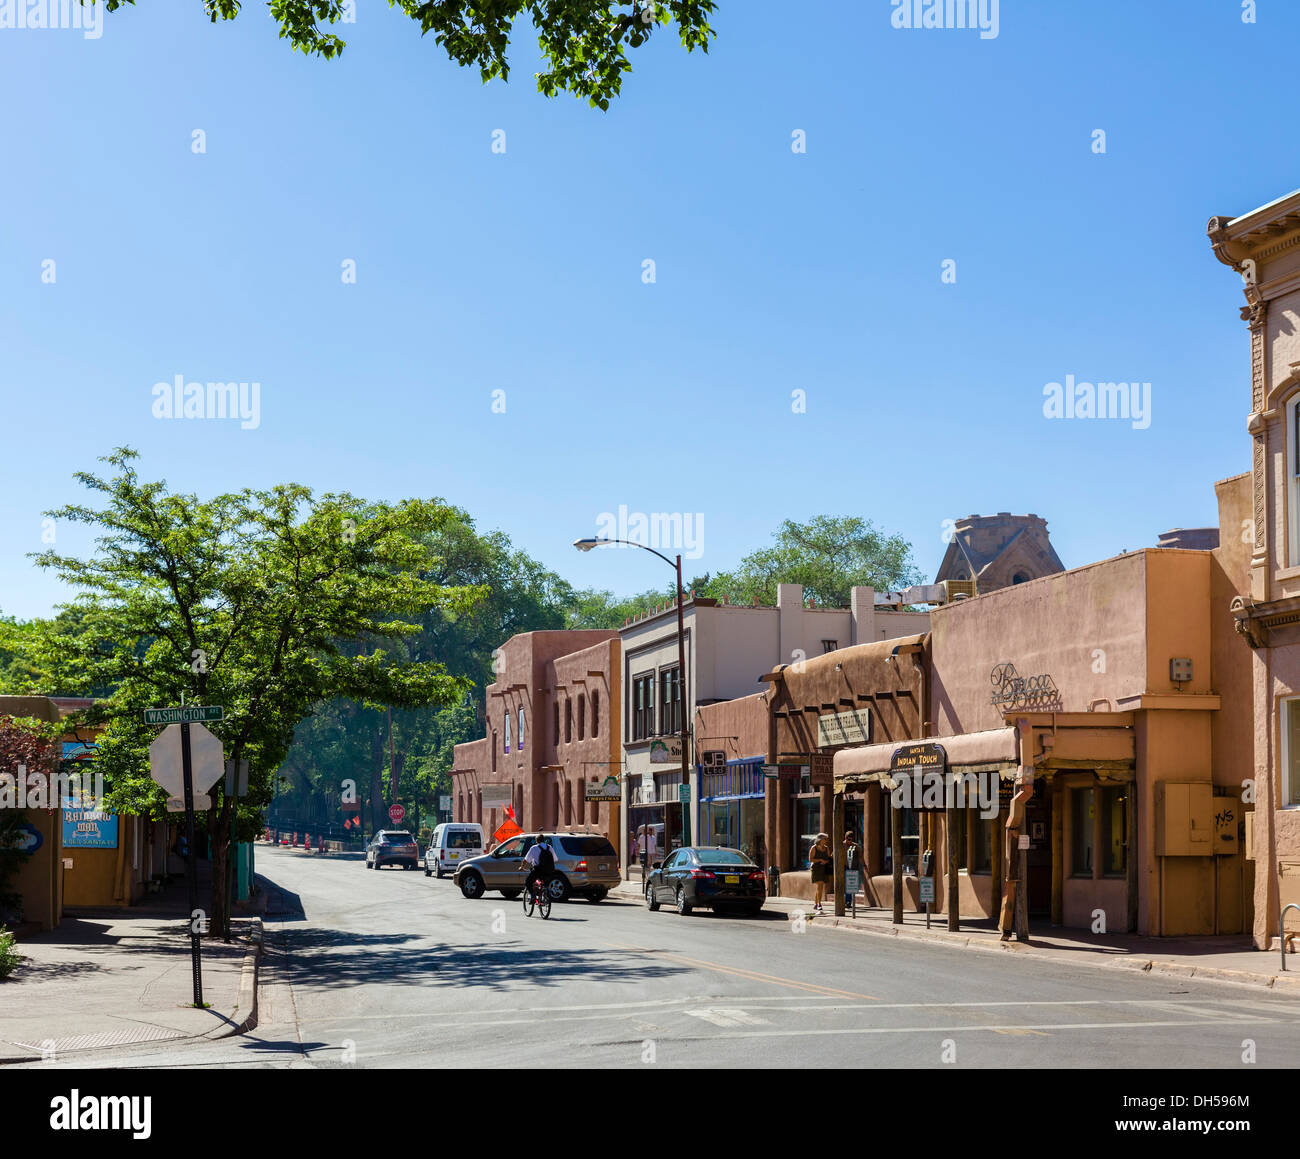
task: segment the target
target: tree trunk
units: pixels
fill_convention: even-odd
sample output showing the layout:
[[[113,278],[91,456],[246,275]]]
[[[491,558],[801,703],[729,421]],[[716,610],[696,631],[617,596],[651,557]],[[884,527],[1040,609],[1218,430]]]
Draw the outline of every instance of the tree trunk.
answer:
[[[384,806],[383,789],[384,774],[387,768],[387,756],[384,731],[382,725],[377,723],[371,734],[372,770],[370,791],[372,834],[387,826],[387,814]]]
[[[209,937],[220,936],[226,943],[230,941],[230,920],[227,875],[229,863],[229,842],[231,831],[230,801],[227,797],[212,813],[209,828],[212,871],[211,890],[211,919],[209,930]]]

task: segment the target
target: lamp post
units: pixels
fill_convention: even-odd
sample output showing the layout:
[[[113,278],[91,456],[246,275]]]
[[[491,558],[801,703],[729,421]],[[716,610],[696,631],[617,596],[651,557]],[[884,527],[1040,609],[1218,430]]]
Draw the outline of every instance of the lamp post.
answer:
[[[650,552],[675,569],[676,581],[677,628],[679,664],[678,675],[680,693],[679,702],[680,708],[681,784],[689,786],[688,743],[688,732],[686,706],[686,681],[684,614],[683,608],[684,598],[681,570],[681,554],[677,555],[674,561],[646,545],[623,539],[599,537],[589,537],[574,541],[573,546],[582,552],[588,552],[594,548],[619,543],[639,547]],[[689,807],[683,802],[683,845],[690,844],[690,824]]]

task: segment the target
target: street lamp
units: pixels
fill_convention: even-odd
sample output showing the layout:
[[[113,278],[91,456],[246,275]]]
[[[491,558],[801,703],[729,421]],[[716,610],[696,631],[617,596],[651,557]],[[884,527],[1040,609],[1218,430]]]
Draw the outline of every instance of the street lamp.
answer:
[[[573,546],[578,550],[585,553],[595,548],[619,543],[638,547],[648,551],[675,569],[676,581],[677,628],[679,661],[680,710],[681,784],[689,786],[688,747],[685,647],[682,576],[681,571],[681,554],[677,554],[675,562],[647,545],[624,539],[597,537],[588,537],[573,541]],[[684,844],[689,844],[690,830],[689,808],[683,802],[684,830]]]

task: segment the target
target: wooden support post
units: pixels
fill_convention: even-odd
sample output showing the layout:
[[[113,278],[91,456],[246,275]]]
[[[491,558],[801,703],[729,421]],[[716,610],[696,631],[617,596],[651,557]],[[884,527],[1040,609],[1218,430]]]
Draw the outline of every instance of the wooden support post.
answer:
[[[1048,796],[1051,802],[1052,813],[1051,820],[1051,923],[1055,926],[1063,925],[1064,837],[1064,810],[1066,793],[1057,776],[1053,779]]]
[[[953,808],[945,812],[945,835],[947,874],[946,891],[947,929],[951,931],[959,931],[959,890],[957,825],[965,823],[965,811]]]
[[[903,878],[902,855],[902,810],[893,806],[892,799],[888,804],[891,816],[891,849],[893,884],[893,894],[892,917],[893,924],[899,925],[903,924]]]
[[[833,864],[834,912],[837,916],[845,916],[845,890],[844,795],[842,791],[836,791],[833,796],[832,821]]]

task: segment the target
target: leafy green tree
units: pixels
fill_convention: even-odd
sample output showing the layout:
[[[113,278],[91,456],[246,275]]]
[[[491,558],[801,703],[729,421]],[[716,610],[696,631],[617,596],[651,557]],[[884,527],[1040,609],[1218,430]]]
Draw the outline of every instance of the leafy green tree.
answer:
[[[756,596],[760,605],[775,605],[778,583],[802,583],[805,596],[824,606],[847,606],[852,586],[870,586],[878,590],[892,590],[921,582],[921,574],[912,561],[910,544],[900,536],[883,534],[870,521],[857,517],[821,516],[802,523],[786,519],[774,534],[775,543],[746,555],[734,571],[720,573],[709,582],[708,596],[726,596],[735,602],[750,603]]]
[[[531,20],[545,63],[536,76],[538,91],[549,97],[565,90],[604,110],[620,92],[624,73],[632,69],[626,50],[643,47],[657,27],[675,24],[686,51],[707,50],[714,33],[707,21],[716,8],[715,0],[388,0],[420,25],[422,35],[432,33],[435,41],[458,66],[477,66],[485,83],[497,77],[508,81],[510,70],[508,55],[517,21]],[[326,26],[344,25],[351,6],[346,0],[269,0],[268,6],[279,27],[280,38],[288,39],[295,49],[329,59],[341,53],[346,43]],[[202,0],[211,21],[235,19],[241,7],[240,0]],[[136,0],[106,0],[108,12]]]
[[[106,775],[109,806],[119,812],[161,815],[165,796],[149,777],[147,749],[155,731],[143,724],[143,709],[189,702],[224,705],[225,720],[211,729],[222,739],[228,759],[250,761],[249,794],[239,812],[217,784],[207,824],[213,855],[212,929],[229,936],[225,881],[230,842],[250,838],[271,795],[271,778],[286,756],[296,727],[316,703],[336,696],[401,707],[454,703],[469,686],[431,660],[408,660],[390,650],[416,631],[409,618],[436,607],[464,615],[484,593],[475,587],[444,587],[424,577],[432,558],[424,540],[456,518],[450,508],[429,500],[371,505],[345,493],[318,496],[299,484],[220,495],[210,500],[170,492],[163,482],[141,482],[132,464],[137,453],[121,448],[104,460],[118,472],[111,480],[81,471],[76,478],[104,500],[101,508],[74,504],[50,513],[54,518],[87,524],[100,530],[95,557],[85,560],[48,551],[36,559],[81,592],[73,604],[81,613],[79,633],[64,645],[61,661],[82,687],[107,686],[112,693],[83,715],[86,723],[104,723],[97,769]]]

